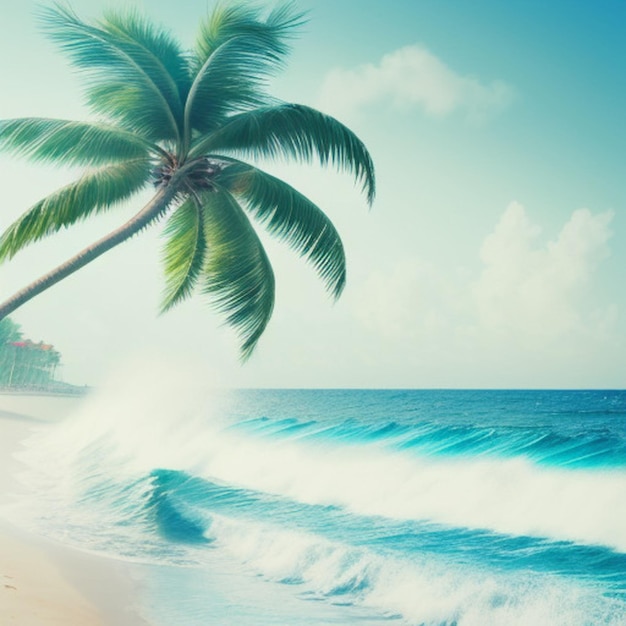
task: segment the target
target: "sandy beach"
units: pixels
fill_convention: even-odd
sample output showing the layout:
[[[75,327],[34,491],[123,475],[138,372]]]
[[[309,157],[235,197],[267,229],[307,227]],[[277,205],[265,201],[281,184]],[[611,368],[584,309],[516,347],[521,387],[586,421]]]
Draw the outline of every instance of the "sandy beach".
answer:
[[[43,422],[62,419],[76,409],[83,398],[75,397],[0,394],[0,624],[6,626],[130,626],[147,624],[133,610],[133,597],[136,583],[132,581],[124,563],[102,558],[70,549],[43,538],[31,535],[16,527],[3,518],[3,508],[19,492],[14,477],[20,465],[14,456],[21,442],[34,427]]]

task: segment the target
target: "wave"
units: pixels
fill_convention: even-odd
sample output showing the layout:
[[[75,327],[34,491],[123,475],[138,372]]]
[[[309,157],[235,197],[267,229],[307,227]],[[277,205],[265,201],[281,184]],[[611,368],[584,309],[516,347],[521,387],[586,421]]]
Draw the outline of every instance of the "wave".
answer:
[[[192,519],[191,525],[179,515],[166,517],[172,526],[161,531],[180,540],[198,541],[197,530],[203,525],[205,540],[245,565],[247,570],[270,581],[295,587],[304,600],[325,600],[334,604],[367,607],[388,618],[400,623],[467,626],[497,624],[532,624],[556,626],[587,623],[591,614],[595,624],[623,625],[626,556],[614,554],[607,550],[585,548],[571,544],[540,542],[527,538],[496,537],[460,529],[448,529],[426,524],[399,525],[384,519],[354,518],[338,507],[304,507],[286,499],[212,483],[177,471],[155,471],[155,506],[185,510]],[[606,583],[612,580],[614,593],[598,594],[595,581],[586,579],[590,569]],[[501,557],[512,549],[507,543],[518,543],[506,564]]]
[[[59,500],[76,500],[76,484],[86,493],[96,493],[110,485],[135,484],[138,490],[145,489],[139,482],[158,468],[172,469],[234,486],[283,496],[304,504],[337,505],[358,515],[383,516],[400,520],[422,520],[458,527],[490,530],[503,534],[542,537],[608,547],[626,552],[626,473],[618,468],[570,469],[561,467],[537,466],[523,457],[497,458],[482,456],[429,456],[373,443],[300,436],[283,437],[285,423],[256,422],[256,427],[264,424],[260,433],[206,416],[206,410],[181,417],[154,397],[151,407],[141,409],[118,398],[108,398],[85,407],[83,412],[29,443],[29,451],[22,455],[25,462],[39,468],[39,491]],[[116,515],[126,516],[125,506],[112,503]]]
[[[613,432],[605,427],[585,428],[584,432],[563,433],[510,426],[506,427],[487,427],[476,425],[449,425],[426,421],[410,425],[392,421],[381,424],[373,424],[353,419],[330,425],[322,421],[310,420],[301,421],[295,418],[272,420],[268,418],[256,418],[236,424],[235,429],[275,439],[307,439],[359,445],[365,443],[375,444],[393,450],[407,450],[422,456],[482,456],[498,458],[522,457],[538,464],[569,468],[626,467],[626,440],[621,432]]]
[[[161,531],[167,536],[194,543],[210,529],[215,516],[246,521],[271,520],[276,528],[294,528],[344,544],[397,555],[411,556],[428,554],[445,556],[446,562],[509,571],[518,568],[581,579],[600,577],[617,596],[626,595],[626,556],[601,547],[583,546],[569,542],[503,535],[464,528],[448,527],[421,521],[395,521],[385,517],[354,516],[338,506],[304,505],[285,498],[219,484],[172,470],[153,471],[154,487],[152,505],[161,524]]]
[[[428,555],[414,556],[410,561],[326,540],[317,535],[296,531],[279,530],[269,525],[236,522],[216,516],[210,534],[216,543],[249,567],[251,571],[262,574],[267,580],[300,586],[302,597],[349,605],[356,604],[370,608],[389,618],[412,624],[433,625],[484,626],[502,624],[509,626],[533,624],[555,626],[592,623],[618,626],[624,624],[624,602],[601,596],[594,590],[557,577],[499,572],[486,569],[462,567]]]
[[[622,467],[538,464],[522,453],[509,456],[513,432],[435,424],[407,424],[392,420],[372,425],[356,419],[339,420],[271,418],[234,421],[214,416],[221,408],[181,411],[177,397],[168,404],[153,393],[148,404],[110,395],[87,402],[79,414],[53,427],[44,427],[27,442],[21,458],[28,468],[21,479],[34,495],[13,512],[45,525],[47,533],[73,544],[142,561],[199,565],[209,550],[219,550],[267,580],[295,586],[300,597],[368,607],[382,615],[406,623],[467,626],[495,624],[625,624],[626,563],[626,474]],[[538,447],[566,449],[561,432],[557,438],[520,431],[516,450]],[[509,446],[507,454],[478,453],[496,431]],[[589,436],[601,445],[600,429]]]

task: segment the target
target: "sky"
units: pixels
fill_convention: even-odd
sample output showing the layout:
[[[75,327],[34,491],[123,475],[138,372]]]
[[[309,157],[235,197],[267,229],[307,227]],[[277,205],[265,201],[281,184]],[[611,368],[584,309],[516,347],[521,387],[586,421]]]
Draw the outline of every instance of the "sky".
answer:
[[[272,82],[272,93],[285,100],[314,106],[346,123],[367,145],[376,166],[378,193],[372,209],[347,175],[315,167],[269,162],[264,169],[283,177],[326,211],[342,235],[348,260],[348,284],[340,300],[333,303],[310,266],[283,245],[264,238],[276,272],[277,294],[274,315],[251,360],[240,363],[236,338],[202,295],[196,296],[164,315],[157,315],[162,283],[160,231],[157,227],[125,243],[22,307],[11,316],[30,339],[50,342],[62,353],[64,381],[95,386],[116,370],[137,371],[161,362],[216,387],[513,388],[623,388],[626,384],[626,144],[626,39],[626,4],[621,0],[509,0],[439,0],[297,0],[296,6],[308,12],[308,21],[296,37],[286,70]],[[0,4],[0,119],[29,116],[89,119],[77,75],[37,27],[36,2],[8,3]],[[127,219],[149,196],[31,246],[0,268],[0,298],[6,297]],[[39,199],[72,179],[74,173],[0,154],[1,230]],[[199,20],[212,5],[212,0],[128,0],[191,46]],[[96,18],[109,3],[98,0],[74,0],[71,4],[83,18]]]

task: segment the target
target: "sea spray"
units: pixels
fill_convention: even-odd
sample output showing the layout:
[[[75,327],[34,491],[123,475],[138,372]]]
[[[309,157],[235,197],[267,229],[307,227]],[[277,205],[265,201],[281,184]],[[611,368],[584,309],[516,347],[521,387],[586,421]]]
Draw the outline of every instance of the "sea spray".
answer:
[[[31,498],[20,497],[8,515],[48,536],[89,550],[115,553],[138,560],[162,556],[163,546],[153,533],[154,521],[149,510],[152,487],[150,473],[154,467],[175,466],[181,450],[187,451],[186,462],[190,462],[189,452],[199,427],[196,423],[205,421],[210,412],[206,391],[201,391],[195,374],[167,364],[152,361],[134,360],[118,368],[98,389],[91,392],[66,418],[55,424],[41,424],[24,444],[24,450],[15,456],[25,465],[19,479],[31,493]],[[177,557],[181,551],[175,548],[169,552]],[[202,451],[197,449],[198,458],[202,458]]]

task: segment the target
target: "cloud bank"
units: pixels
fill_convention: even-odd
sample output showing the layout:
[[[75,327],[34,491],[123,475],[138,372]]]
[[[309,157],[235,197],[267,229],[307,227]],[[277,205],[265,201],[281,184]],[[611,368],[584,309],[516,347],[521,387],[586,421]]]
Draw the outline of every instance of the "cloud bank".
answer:
[[[513,99],[514,89],[503,81],[484,83],[474,77],[460,75],[424,47],[417,45],[404,47],[385,55],[377,64],[367,64],[353,69],[335,68],[327,75],[323,84],[319,101],[320,108],[343,117],[349,116],[360,109],[369,105],[382,103],[401,109],[421,108],[427,115],[440,118],[459,111],[472,120],[479,120],[506,107]]]
[[[386,355],[403,355],[403,370],[427,373],[438,367],[441,380],[457,384],[510,384],[514,381],[537,386],[545,384],[570,384],[571,369],[577,367],[582,385],[590,374],[585,365],[602,345],[616,347],[615,328],[618,309],[595,289],[602,262],[610,253],[612,212],[594,213],[584,208],[574,211],[552,239],[543,236],[541,227],[531,219],[522,205],[514,201],[507,207],[494,227],[477,247],[476,256],[479,266],[471,270],[471,258],[465,267],[447,270],[423,263],[419,258],[406,258],[386,268],[377,270],[362,284],[354,302],[354,315],[370,337],[378,338],[375,349],[381,360]],[[481,364],[483,378],[473,379],[476,362]],[[451,379],[448,371],[461,372],[459,379]]]
[[[480,325],[494,332],[518,333],[537,338],[554,338],[584,330],[587,323],[584,294],[598,263],[609,254],[607,243],[611,235],[610,226],[612,214],[607,212],[594,215],[587,209],[576,209],[555,239],[544,245],[540,243],[541,228],[530,221],[523,206],[513,202],[506,210],[493,231],[485,239],[480,251],[480,257],[484,265],[481,275],[471,288]]]

